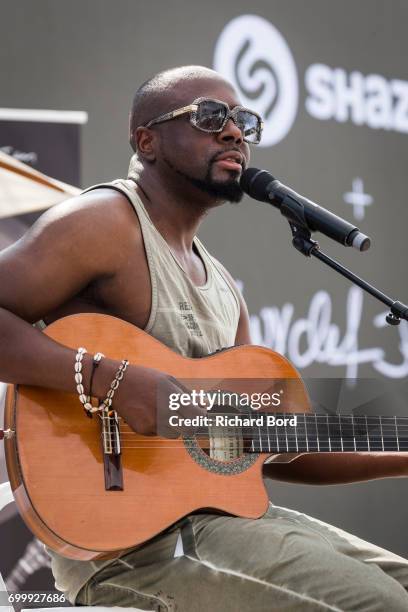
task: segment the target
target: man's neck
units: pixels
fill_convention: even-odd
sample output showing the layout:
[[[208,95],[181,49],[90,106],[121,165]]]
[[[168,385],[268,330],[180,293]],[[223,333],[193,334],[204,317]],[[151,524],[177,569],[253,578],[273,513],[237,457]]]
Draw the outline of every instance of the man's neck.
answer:
[[[195,187],[182,177],[177,181],[177,185],[165,184],[157,177],[147,172],[143,172],[133,179],[137,184],[137,189],[153,223],[166,241],[174,250],[188,254],[192,252],[193,240],[203,219],[211,208],[220,203]]]

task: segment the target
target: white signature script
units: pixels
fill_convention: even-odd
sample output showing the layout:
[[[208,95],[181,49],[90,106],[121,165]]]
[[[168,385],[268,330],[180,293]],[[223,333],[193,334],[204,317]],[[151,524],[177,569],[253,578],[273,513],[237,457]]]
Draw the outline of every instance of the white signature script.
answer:
[[[307,317],[294,319],[294,305],[288,302],[280,308],[275,306],[262,308],[258,315],[251,315],[250,320],[252,341],[270,348],[288,357],[295,367],[302,369],[314,363],[323,363],[333,366],[345,366],[347,378],[356,378],[359,365],[368,363],[379,373],[390,378],[402,378],[408,375],[408,322],[402,321],[398,327],[399,339],[398,348],[401,358],[397,364],[388,361],[384,349],[380,347],[360,348],[359,343],[359,332],[363,311],[363,291],[357,287],[353,287],[348,291],[346,306],[346,329],[343,337],[339,326],[332,321],[332,299],[329,293],[320,289],[311,300]],[[389,327],[384,318],[388,310],[374,316],[372,323],[375,328]]]

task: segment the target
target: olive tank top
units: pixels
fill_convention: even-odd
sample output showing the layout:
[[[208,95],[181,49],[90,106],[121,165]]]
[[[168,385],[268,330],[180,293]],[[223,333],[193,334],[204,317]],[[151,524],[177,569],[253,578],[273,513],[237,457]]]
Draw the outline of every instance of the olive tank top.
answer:
[[[125,195],[138,217],[142,233],[151,282],[151,310],[145,331],[178,353],[190,357],[201,357],[234,344],[236,335],[240,311],[239,299],[235,289],[228,280],[220,264],[211,256],[197,237],[194,238],[194,249],[203,262],[206,273],[206,283],[201,286],[196,286],[187,275],[168,245],[151,220],[146,209],[137,193],[135,181],[129,179],[118,179],[111,182],[90,187],[86,192],[100,188],[110,188],[118,191]],[[113,561],[73,561],[47,549],[52,558],[52,569],[56,583],[56,588],[64,592],[72,604],[80,589],[98,571]]]

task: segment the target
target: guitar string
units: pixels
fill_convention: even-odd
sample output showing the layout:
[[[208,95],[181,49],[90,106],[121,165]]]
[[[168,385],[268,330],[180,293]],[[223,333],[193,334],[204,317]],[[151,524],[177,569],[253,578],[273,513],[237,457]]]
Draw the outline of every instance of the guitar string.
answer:
[[[400,447],[408,445],[408,438],[397,440],[397,438],[380,438],[374,439],[370,438],[369,440],[363,438],[349,439],[337,439],[333,438],[327,439],[309,438],[308,444],[319,443],[320,445],[325,444],[340,444],[354,446],[373,446],[384,442],[385,445],[390,444],[394,446],[398,443]],[[198,445],[196,438],[191,444],[183,439],[178,438],[172,442],[165,438],[161,438],[160,441],[149,442],[144,440],[123,441],[119,444],[123,448],[136,447],[161,448],[165,442],[169,447],[174,448],[186,446],[190,445],[194,447]],[[254,438],[239,438],[240,441],[252,444],[254,442],[257,446],[259,442],[272,446],[278,445],[287,446],[294,444],[306,444],[306,438],[296,438],[294,436],[286,442],[286,438],[273,440]],[[238,438],[231,438],[232,442]],[[229,439],[225,438],[226,443]]]
[[[373,448],[366,446],[362,448],[354,445],[349,448],[329,448],[316,448],[307,447],[303,448],[291,448],[288,446],[277,446],[272,444],[263,446],[260,450],[259,445],[255,445],[253,449],[244,449],[243,454],[247,453],[260,452],[264,453],[268,452],[279,453],[288,453],[325,452],[394,452],[408,452],[408,445],[407,448],[397,450],[395,446],[391,448]],[[158,450],[164,450],[197,449],[196,445],[190,445],[182,444],[178,447],[174,446],[166,446],[161,443],[160,447],[156,447],[139,445],[129,445],[125,446],[121,445],[120,452],[123,450],[135,450],[146,449],[150,451],[156,448]],[[211,446],[211,449],[220,450],[225,450],[225,446]],[[209,450],[209,447],[199,447],[201,451]]]
[[[310,440],[309,443],[309,447],[299,449],[299,448],[289,448],[290,444],[286,445],[282,439],[281,444],[277,445],[274,441],[269,444],[262,445],[263,448],[276,448],[279,450],[286,448],[287,451],[294,452],[304,452],[308,450],[326,452],[341,450],[345,451],[362,450],[371,450],[376,452],[396,449],[395,443],[391,449],[383,448],[380,446],[377,448],[371,448],[375,443],[375,441],[370,440],[370,448],[366,442],[363,448],[361,446],[363,441],[356,441],[356,444],[350,441],[343,441],[343,448],[336,449],[331,446],[325,449],[320,448],[310,448]],[[177,450],[181,448],[196,448],[197,444],[194,443],[190,444],[179,441],[178,444],[168,444],[166,447],[162,441],[156,446],[144,443],[128,444],[121,444],[119,448],[124,449],[136,448],[157,449],[169,448]],[[403,442],[399,441],[399,449],[402,453],[408,451],[408,441]],[[350,443],[350,448],[344,448],[346,443]],[[219,447],[215,445],[215,448],[225,448],[225,445]],[[337,441],[331,440],[331,445]],[[259,446],[258,440],[255,446]],[[402,449],[401,445],[407,446]],[[208,448],[207,445],[201,448]],[[378,440],[376,444],[380,444]],[[292,442],[294,445],[294,439]]]
[[[339,437],[345,437],[343,438],[366,436],[366,435],[382,437],[404,437],[402,434],[408,435],[408,427],[404,426],[398,427],[398,433],[395,427],[390,428],[388,432],[383,425],[383,433],[377,426],[374,430],[369,428],[358,431],[354,428],[347,429],[342,426],[340,433],[340,427],[336,428],[330,427],[319,428],[314,431],[307,430],[303,427],[291,426],[291,429],[287,428],[280,431],[271,426],[265,433],[259,430],[260,428],[256,427],[252,428],[257,431],[257,436],[259,435],[266,438],[270,435],[289,435],[293,436],[298,435],[303,435],[308,437],[317,436],[323,437],[329,433]],[[192,428],[194,435],[205,435],[210,432],[205,428],[200,427],[198,428]],[[145,435],[130,429],[125,431],[120,430],[120,435],[124,436]],[[212,426],[211,429],[219,432],[225,428],[225,426]],[[223,433],[224,437],[234,437],[239,434],[234,433]],[[239,433],[251,435],[252,431],[241,431]],[[115,436],[117,432],[111,432],[110,435]],[[109,436],[109,431],[104,434]],[[182,433],[180,430],[178,433]]]
[[[307,442],[310,445],[319,443],[320,445],[325,444],[329,446],[331,450],[337,450],[331,448],[334,444],[350,445],[351,450],[364,450],[367,446],[367,450],[391,450],[398,446],[398,450],[408,450],[408,435],[404,438],[400,435],[375,435],[369,434],[368,439],[366,435],[356,436],[341,436],[312,434],[307,436],[294,433],[279,434],[273,433],[273,436],[242,436],[243,439],[258,446],[258,442],[263,446],[269,446],[286,447],[287,449],[292,445],[303,445]],[[127,438],[120,437],[120,448],[163,448],[163,436],[159,443],[155,435],[152,440],[145,439],[141,440],[133,439],[140,434],[135,433],[129,434]],[[173,441],[168,441],[168,448],[182,448],[189,445],[183,439],[179,439],[181,435]],[[238,436],[226,435],[221,436],[225,441],[232,440],[236,440]],[[383,448],[371,448],[379,445],[379,444],[387,446],[391,443],[392,449]],[[101,434],[101,439],[109,440],[109,436]],[[204,440],[207,438],[194,436],[194,440]],[[116,436],[112,435],[111,440],[112,442],[116,440]],[[192,446],[196,446],[195,441]]]
[[[312,432],[288,430],[281,432],[275,430],[271,430],[266,434],[256,431],[256,436],[267,439],[269,435],[288,436],[319,437],[323,438],[330,433],[333,437],[342,438],[357,438],[368,435],[373,437],[384,438],[393,438],[408,436],[408,429],[402,436],[400,430],[397,435],[396,431],[381,434],[377,431],[373,432],[368,431],[351,433],[353,432],[328,431]],[[224,433],[214,426],[215,433],[224,437],[229,437],[234,438],[240,435],[244,437],[251,437],[254,432]],[[193,430],[190,434],[202,437],[209,435],[215,435],[210,432],[199,430]],[[119,435],[125,437],[143,436],[144,434],[128,431],[130,432],[120,432]],[[173,429],[176,435],[189,435],[189,430],[177,430]],[[115,437],[118,434],[111,432],[104,432],[102,435]],[[152,436],[167,437],[159,431]]]
[[[258,442],[263,446],[263,441],[267,442],[269,452],[276,442],[277,452],[294,452],[298,449],[298,445],[307,441],[311,443],[328,444],[330,448],[321,452],[341,450],[331,448],[332,444],[342,443],[342,452],[364,451],[368,450],[383,451],[391,450],[397,445],[399,450],[408,443],[408,439],[403,441],[403,433],[408,433],[408,427],[400,423],[401,419],[408,421],[408,417],[349,415],[312,415],[304,413],[305,423],[298,426],[291,426],[300,431],[290,431],[278,432],[275,426],[267,426],[268,433],[264,434],[258,429],[255,440],[250,436],[246,438],[253,444]],[[187,444],[179,438],[165,447],[162,441],[157,447],[157,438],[150,442],[146,437],[143,441],[131,440],[136,436],[140,435],[123,422],[123,418],[118,415],[118,420],[122,421],[121,427],[126,429],[119,431],[121,449],[177,449],[186,448]],[[391,427],[393,432],[378,434],[369,431],[371,427]],[[117,440],[117,435],[114,431],[110,434],[101,432],[101,437],[108,441],[110,435],[112,441]],[[357,421],[362,418],[366,427],[363,432],[356,432],[354,426],[363,425]],[[381,442],[382,446],[387,445],[391,440],[393,444],[392,449],[383,448],[370,449]],[[236,439],[236,435],[229,435],[224,432],[222,437],[226,440],[231,439]],[[352,427],[352,432],[348,437],[342,429],[348,427]],[[316,426],[316,432],[307,431],[307,424]],[[204,433],[198,432],[198,436],[204,436],[208,433],[206,428]],[[344,445],[349,445],[353,447],[348,450],[344,451]],[[296,449],[289,449],[290,444],[296,444]],[[384,423],[385,419],[392,419],[392,423]],[[223,450],[225,446],[217,446],[213,448]],[[333,429],[335,425],[337,433],[344,434],[339,437]],[[327,432],[319,431],[318,427],[327,429]],[[321,449],[310,449],[312,453]],[[241,418],[246,418],[241,412]],[[212,427],[217,431],[217,425]],[[374,419],[374,423],[367,420]],[[286,449],[279,448],[286,445]],[[197,431],[194,436],[197,438]],[[284,439],[279,437],[284,435]],[[191,447],[195,446],[194,442]]]
[[[341,434],[338,432],[331,432],[331,437],[341,439],[350,439],[364,437],[368,435],[373,438],[384,439],[392,438],[392,439],[408,437],[408,430],[403,436],[400,431],[398,434],[390,432],[382,435],[378,433],[363,432],[358,434]],[[323,439],[328,436],[328,432],[313,432],[292,432],[290,431],[278,433],[275,431],[270,431],[269,436],[285,436],[310,438],[319,437]],[[137,432],[129,432],[125,433],[118,434],[125,438],[133,438],[135,435],[140,436],[144,435]],[[191,435],[198,436],[203,438],[209,435],[215,435],[210,433],[201,431],[199,432],[192,432]],[[218,434],[225,438],[236,438],[240,434],[230,434],[218,432]],[[257,438],[268,439],[268,435],[269,434],[260,434],[256,433]],[[105,432],[104,436],[114,438],[117,434]],[[249,433],[241,435],[244,437],[252,437],[253,434]],[[186,433],[178,432],[177,435],[189,435]],[[167,437],[158,433],[158,437]]]
[[[321,437],[323,438],[329,434],[334,437],[343,438],[358,438],[364,436],[383,438],[400,438],[408,435],[408,427],[398,427],[398,433],[393,426],[392,430],[383,432],[379,433],[378,428],[374,431],[370,431],[370,428],[358,431],[351,429],[347,432],[343,427],[341,433],[339,428],[336,429],[324,427],[325,431],[319,430],[313,432],[305,430],[307,428],[300,428],[293,426],[293,429],[287,429],[282,431],[278,431],[274,428],[270,427],[266,433],[260,432],[258,428],[254,427],[257,437],[266,438],[271,435],[286,436]],[[197,429],[193,428],[192,435],[205,436],[210,433],[205,429],[199,428]],[[128,436],[133,437],[136,435],[144,435],[132,430],[127,431],[120,431],[118,434],[124,437]],[[221,426],[215,427],[210,428],[217,431],[225,437],[235,437],[239,434],[233,433],[223,433],[219,431],[225,428]],[[102,435],[115,437],[117,432],[106,432]],[[249,438],[254,432],[239,432]],[[178,435],[182,435],[182,432],[178,432]]]
[[[361,419],[398,419],[398,421],[408,421],[408,417],[403,416],[385,415],[373,415],[357,414],[359,415],[345,414],[328,415],[322,414],[312,414],[297,412],[256,412],[248,414],[246,413],[234,413],[212,412],[207,415],[195,415],[198,416],[238,416],[242,418],[256,418],[256,416],[276,416],[279,418],[287,418],[296,416],[308,419],[312,421],[318,419],[335,419],[338,424],[338,419],[354,419],[352,420]],[[119,415],[118,418],[121,422],[125,419]]]

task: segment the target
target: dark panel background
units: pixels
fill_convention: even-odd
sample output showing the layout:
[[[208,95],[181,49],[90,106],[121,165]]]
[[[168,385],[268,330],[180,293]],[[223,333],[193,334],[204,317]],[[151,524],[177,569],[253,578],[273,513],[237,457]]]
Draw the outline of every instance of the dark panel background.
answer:
[[[350,191],[352,179],[359,176],[374,199],[359,227],[373,238],[373,248],[364,255],[321,240],[328,252],[396,298],[407,301],[406,269],[406,152],[408,135],[346,123],[316,120],[306,112],[304,74],[309,65],[316,63],[391,78],[408,79],[406,29],[408,6],[404,1],[367,0],[334,2],[281,0],[251,2],[235,1],[197,3],[88,0],[38,0],[34,3],[3,0],[0,39],[1,107],[86,110],[90,120],[82,131],[82,182],[83,186],[125,175],[130,151],[127,141],[127,116],[133,92],[142,81],[161,69],[177,65],[198,63],[212,67],[215,43],[224,27],[233,18],[249,12],[269,20],[286,39],[296,64],[299,86],[299,106],[296,120],[287,136],[274,146],[254,150],[253,165],[265,167],[284,182],[353,221],[352,208],[343,202],[343,193]],[[290,326],[308,314],[310,304],[317,292],[326,291],[332,307],[331,322],[338,326],[341,342],[356,312],[355,305],[347,315],[348,283],[317,263],[301,257],[289,245],[289,230],[278,212],[246,199],[239,207],[228,205],[210,215],[200,234],[209,248],[242,283],[254,326],[259,322],[263,338],[265,331],[260,315],[279,311],[287,304],[294,306]],[[323,488],[297,485],[270,484],[273,501],[302,510],[407,556],[408,544],[405,532],[407,489],[406,480],[390,480],[355,485]],[[364,297],[361,324],[356,335],[359,349],[378,348],[385,351],[386,362],[403,365],[399,374],[405,377],[408,354],[407,326],[396,328],[376,327],[372,319],[385,310],[370,298]],[[327,365],[327,358],[319,354],[302,373],[309,376],[346,376],[346,366]],[[375,364],[358,367],[358,376],[381,376]],[[273,335],[269,346],[280,348]],[[303,337],[302,351],[308,347]]]

